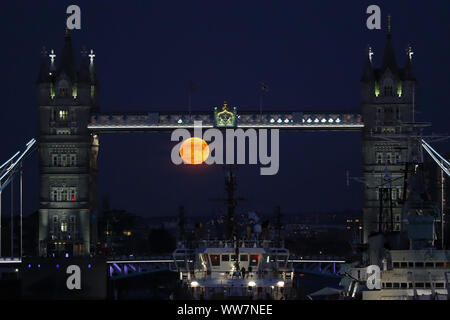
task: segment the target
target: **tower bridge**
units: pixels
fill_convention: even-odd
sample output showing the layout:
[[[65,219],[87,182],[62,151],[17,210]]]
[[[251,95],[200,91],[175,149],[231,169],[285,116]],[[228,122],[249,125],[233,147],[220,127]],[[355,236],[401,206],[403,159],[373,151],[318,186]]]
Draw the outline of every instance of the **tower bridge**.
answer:
[[[66,252],[76,256],[88,255],[96,244],[95,219],[97,212],[97,158],[99,150],[99,135],[106,133],[157,131],[168,131],[179,128],[194,128],[194,121],[202,121],[202,127],[223,129],[232,128],[278,129],[289,131],[343,131],[360,132],[362,139],[363,179],[367,185],[377,185],[388,170],[393,178],[388,189],[364,188],[363,228],[364,234],[363,242],[367,242],[369,235],[376,232],[402,231],[407,224],[401,214],[401,205],[392,201],[387,208],[382,196],[388,191],[394,200],[404,197],[405,174],[412,169],[404,164],[422,162],[422,146],[428,153],[432,153],[431,147],[423,144],[420,138],[426,125],[415,121],[415,106],[416,80],[413,70],[411,48],[405,58],[405,65],[401,68],[397,63],[391,35],[389,30],[380,67],[376,67],[373,62],[371,48],[366,58],[361,79],[361,112],[335,111],[318,111],[303,109],[284,111],[248,111],[226,105],[213,107],[208,111],[166,111],[103,113],[100,109],[98,95],[98,81],[94,63],[94,54],[82,49],[80,65],[75,63],[70,33],[66,32],[63,49],[59,53],[43,51],[37,83],[37,99],[39,119],[39,135],[37,141],[39,153],[40,186],[39,201],[39,255],[44,256]],[[448,163],[443,165],[448,171]]]

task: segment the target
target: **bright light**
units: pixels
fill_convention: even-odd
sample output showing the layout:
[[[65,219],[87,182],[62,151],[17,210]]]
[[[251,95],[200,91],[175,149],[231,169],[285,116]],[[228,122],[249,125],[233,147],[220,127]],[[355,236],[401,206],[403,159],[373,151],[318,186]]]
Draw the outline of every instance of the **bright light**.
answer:
[[[253,287],[257,285],[256,284],[254,281],[249,281],[248,284],[249,287]]]
[[[192,281],[191,283],[191,287],[194,288],[198,287],[199,283],[196,281]]]
[[[284,287],[284,283],[285,285],[284,281],[278,281],[277,284],[278,287]]]

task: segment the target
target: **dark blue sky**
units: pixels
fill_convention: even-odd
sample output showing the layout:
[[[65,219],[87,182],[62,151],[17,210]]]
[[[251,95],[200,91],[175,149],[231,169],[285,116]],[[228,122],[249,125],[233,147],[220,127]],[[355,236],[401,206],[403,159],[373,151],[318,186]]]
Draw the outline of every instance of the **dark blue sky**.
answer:
[[[318,1],[97,1],[51,1],[9,2],[0,9],[0,35],[2,46],[0,51],[1,137],[0,162],[5,160],[37,132],[37,107],[35,101],[35,85],[42,46],[55,49],[58,58],[63,42],[67,5],[78,4],[82,12],[82,30],[71,32],[77,58],[82,45],[95,49],[97,70],[101,88],[101,111],[118,111],[187,110],[187,86],[189,81],[195,81],[197,89],[192,98],[193,109],[208,110],[226,100],[243,110],[258,109],[259,81],[265,81],[271,89],[264,102],[265,109],[332,110],[360,110],[360,78],[367,45],[373,46],[375,63],[380,63],[386,31],[368,31],[365,26],[367,5],[376,4],[381,6],[384,30],[387,13],[391,13],[393,37],[399,63],[403,65],[406,59],[405,48],[411,43],[415,51],[414,66],[419,86],[417,99],[418,119],[433,122],[432,132],[449,133],[450,83],[450,1],[436,1]],[[184,204],[189,214],[208,213],[221,205],[207,200],[223,195],[223,169],[217,166],[177,167],[170,163],[171,141],[168,133],[101,135],[99,195],[109,195],[113,207],[123,208],[142,215],[175,214],[178,206]],[[259,167],[244,167],[238,171],[239,193],[249,199],[241,208],[272,212],[274,206],[281,205],[283,211],[291,213],[310,211],[358,209],[362,206],[361,186],[356,184],[346,189],[345,172],[348,168],[354,176],[361,175],[360,135],[356,133],[285,133],[281,135],[280,170],[277,176],[259,176]],[[36,157],[26,165],[26,212],[34,211],[38,205],[37,162]],[[449,151],[450,146],[448,142],[436,144],[438,151]]]

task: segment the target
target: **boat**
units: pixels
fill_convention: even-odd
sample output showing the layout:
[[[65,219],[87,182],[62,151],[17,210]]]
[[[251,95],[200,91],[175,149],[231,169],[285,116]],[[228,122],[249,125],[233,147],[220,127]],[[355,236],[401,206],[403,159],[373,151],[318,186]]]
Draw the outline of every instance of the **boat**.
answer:
[[[176,249],[173,255],[181,283],[183,288],[192,299],[200,300],[227,299],[279,300],[288,299],[292,296],[294,273],[292,263],[288,262],[289,252],[286,248],[277,245],[272,241],[264,240],[260,241],[256,240],[250,241],[246,240],[238,241],[205,241],[196,242],[195,248],[186,248],[182,246]]]
[[[236,178],[232,169],[228,167],[225,177],[225,188],[228,198],[220,200],[225,201],[228,211],[226,222],[226,232],[224,240],[195,240],[187,241],[180,235],[181,241],[178,241],[177,249],[172,253],[183,291],[189,298],[210,300],[215,299],[259,299],[278,300],[287,299],[293,295],[294,268],[289,260],[289,250],[285,248],[279,234],[276,240],[271,240],[261,232],[261,225],[254,224],[254,234],[248,228],[246,235],[238,230],[234,212],[238,198],[234,195],[236,187]],[[248,213],[256,220],[256,214]],[[181,222],[180,230],[185,230]],[[184,221],[183,214],[179,221]]]
[[[421,165],[415,165],[413,174],[409,180],[408,193],[402,207],[402,214],[407,230],[400,232],[377,233],[370,236],[367,249],[360,263],[356,263],[343,272],[346,276],[342,283],[346,283],[345,297],[351,299],[374,300],[449,300],[450,260],[450,250],[446,250],[438,245],[436,233],[436,225],[442,217],[437,206],[426,196]]]

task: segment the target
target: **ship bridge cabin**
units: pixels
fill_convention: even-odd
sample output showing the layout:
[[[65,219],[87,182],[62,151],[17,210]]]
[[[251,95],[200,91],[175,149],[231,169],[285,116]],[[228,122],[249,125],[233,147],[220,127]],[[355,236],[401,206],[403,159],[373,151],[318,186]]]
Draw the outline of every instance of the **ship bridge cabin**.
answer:
[[[289,252],[286,248],[275,247],[271,241],[202,241],[196,244],[190,243],[189,249],[180,247],[174,251],[174,259],[180,275],[180,279],[194,298],[212,298],[217,296],[226,297],[251,297],[259,299],[263,297],[274,299],[280,299],[291,293],[294,271],[292,264],[289,260]]]
[[[239,247],[234,247],[232,243],[218,241],[209,241],[206,243],[202,243],[195,249],[177,248],[174,253],[174,259],[179,271],[190,274],[189,279],[193,276],[199,277],[201,272],[203,277],[212,278],[219,277],[223,278],[232,277],[242,277],[246,275],[251,278],[271,276],[288,273],[288,278],[291,278],[292,263],[289,263],[289,251],[284,248],[274,248],[270,246],[273,244],[266,241],[259,243],[255,241],[243,241],[239,242]]]

